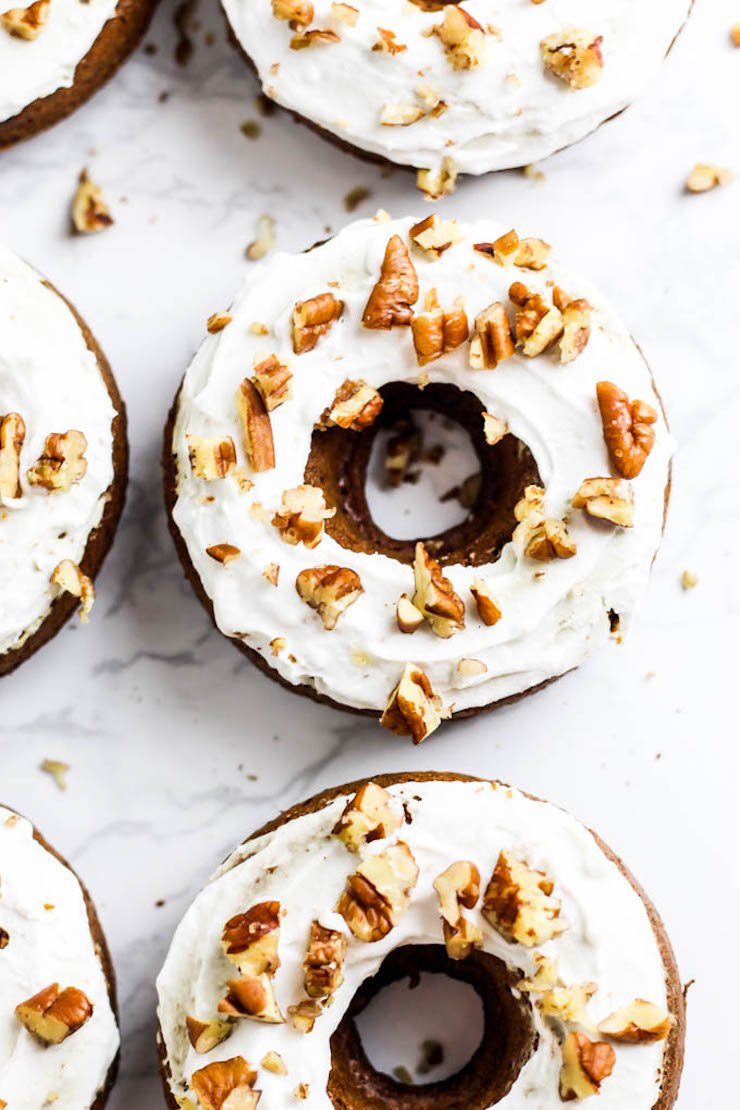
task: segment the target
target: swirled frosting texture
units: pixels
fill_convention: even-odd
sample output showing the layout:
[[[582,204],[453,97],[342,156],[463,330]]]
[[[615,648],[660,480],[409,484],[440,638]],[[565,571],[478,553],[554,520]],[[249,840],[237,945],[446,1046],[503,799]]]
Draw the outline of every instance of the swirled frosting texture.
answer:
[[[300,256],[277,255],[251,275],[232,307],[233,320],[221,333],[207,337],[186,375],[181,391],[173,441],[178,477],[174,518],[223,632],[255,648],[288,683],[309,685],[343,705],[381,711],[408,660],[422,668],[443,700],[458,710],[482,706],[521,692],[577,666],[610,635],[608,611],[619,613],[623,632],[643,591],[662,532],[666,486],[673,443],[660,415],[654,448],[635,482],[635,525],[627,530],[607,526],[571,509],[569,531],[578,548],[574,558],[540,564],[525,556],[520,542],[508,542],[497,562],[475,568],[458,565],[444,568],[458,595],[469,602],[473,579],[484,577],[504,616],[488,628],[469,610],[464,629],[445,641],[424,626],[410,636],[398,632],[394,612],[400,594],[413,592],[413,569],[384,555],[349,552],[326,534],[314,551],[285,544],[270,520],[285,491],[301,484],[314,426],[346,378],[362,378],[377,389],[389,381],[417,381],[420,373],[408,327],[376,332],[362,327],[361,316],[392,233],[407,238],[412,219],[389,222],[359,221],[322,247]],[[446,382],[472,392],[532,450],[545,488],[547,515],[561,519],[584,478],[611,473],[594,391],[597,380],[613,380],[630,395],[659,406],[648,369],[636,346],[597,293],[554,263],[540,273],[501,267],[472,249],[475,242],[493,240],[506,229],[486,220],[463,227],[463,239],[435,261],[413,252],[422,295],[434,286],[445,307],[462,297],[470,320],[493,301],[506,301],[510,283],[520,278],[539,291],[553,280],[594,305],[591,340],[576,361],[562,366],[551,353],[532,359],[517,354],[491,372],[470,369],[466,344],[425,368],[431,382]],[[293,398],[271,413],[277,467],[253,476],[254,488],[245,495],[233,477],[208,483],[192,475],[185,435],[232,436],[241,452],[241,434],[233,398],[258,353],[274,353],[293,370]],[[329,632],[296,593],[296,575],[306,567],[328,564],[349,567],[359,575],[365,591]],[[291,313],[296,302],[329,290],[346,303],[343,316],[313,351],[295,357],[291,344]],[[206,554],[207,547],[225,542],[239,547],[242,556],[223,567]],[[483,661],[486,672],[463,678],[456,667],[462,657]],[[266,581],[262,572],[271,562],[281,565],[277,589]],[[256,320],[270,328],[269,335],[256,335],[250,327]],[[285,639],[285,649],[274,655],[270,645],[275,638]]]
[[[21,498],[0,498],[0,653],[17,648],[48,614],[56,592],[49,583],[53,570],[64,558],[80,563],[90,535],[102,517],[107,491],[113,479],[113,421],[115,413],[94,353],[89,349],[78,324],[65,302],[45,284],[43,278],[6,248],[0,247],[0,417],[17,412],[23,419],[27,428],[21,456]],[[84,477],[67,490],[51,492],[29,483],[27,472],[43,452],[47,435],[75,429],[85,434],[87,467]]]
[[[431,883],[455,860],[470,860],[478,866],[485,885],[502,849],[525,855],[529,864],[550,874],[570,928],[539,951],[557,962],[561,977],[570,984],[593,981],[599,985],[588,1011],[597,1022],[638,996],[665,1008],[667,995],[663,959],[644,905],[618,867],[604,856],[590,833],[572,817],[553,806],[525,798],[520,792],[484,782],[411,782],[389,788],[397,804],[404,802],[411,820],[400,831],[421,870],[408,910],[384,940],[368,944],[349,938],[342,985],[308,1036],[287,1025],[278,1026],[240,1020],[230,1038],[205,1056],[196,1054],[187,1039],[186,1016],[213,1017],[231,968],[219,945],[223,923],[258,900],[281,901],[280,967],[274,979],[277,1001],[283,1009],[302,998],[303,962],[311,921],[317,918],[326,927],[346,930],[341,917],[332,912],[346,879],[359,863],[330,832],[349,798],[339,798],[323,809],[288,822],[272,833],[237,849],[191,905],[178,929],[158,981],[160,1021],[174,1095],[184,1096],[191,1073],[212,1061],[241,1055],[260,1072],[255,1085],[270,1108],[293,1107],[296,1084],[309,1083],[308,1107],[330,1108],[326,1087],[330,1066],[329,1040],[361,983],[376,973],[386,955],[398,946],[442,942],[439,903]],[[599,1110],[650,1110],[657,1100],[661,1082],[664,1044],[619,1048],[613,1074],[601,1087]],[[555,1110],[563,1105],[557,1092],[561,1057],[556,1030],[537,1012],[533,1013],[540,1042],[508,1094],[497,1105],[508,1110]],[[528,976],[535,969],[533,950],[506,942],[476,910],[471,915],[484,932],[484,949]],[[280,1053],[289,1075],[277,1076],[258,1065],[269,1051]],[[378,841],[362,853],[382,851],[390,842]]]
[[[263,86],[274,99],[342,140],[399,164],[436,169],[444,157],[451,158],[459,172],[475,174],[528,164],[578,140],[630,103],[650,81],[691,8],[689,0],[672,0],[646,5],[638,0],[548,0],[540,5],[527,0],[471,0],[464,7],[485,28],[495,29],[486,35],[485,62],[474,70],[454,70],[437,36],[428,32],[442,20],[444,12],[426,12],[413,3],[400,0],[363,0],[354,27],[333,18],[331,0],[316,0],[312,29],[332,29],[341,42],[291,50],[292,31],[286,22],[273,18],[271,0],[222,0],[238,39],[257,67]],[[604,71],[596,86],[575,90],[545,71],[540,55],[539,42],[554,32],[579,26],[603,37]],[[437,99],[447,107],[440,115],[429,112],[408,126],[384,126],[380,119],[386,105],[430,105]],[[379,28],[394,32],[396,42],[407,48],[394,55],[374,48],[379,41]]]
[[[11,1110],[37,1110],[52,1103],[56,1110],[88,1110],[105,1082],[120,1041],[103,970],[91,933],[83,893],[74,874],[34,839],[32,824],[0,806],[0,925],[10,937],[6,946],[0,950],[0,1097]],[[60,1045],[45,1047],[36,1042],[15,1018],[14,1007],[54,982],[83,990],[94,1006],[93,1015],[85,1025]]]

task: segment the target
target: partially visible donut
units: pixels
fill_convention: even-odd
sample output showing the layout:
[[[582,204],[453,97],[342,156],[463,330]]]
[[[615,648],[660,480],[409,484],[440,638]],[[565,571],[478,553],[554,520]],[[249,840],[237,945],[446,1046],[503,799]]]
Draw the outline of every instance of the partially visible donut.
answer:
[[[166,1101],[171,1110],[218,1110],[230,1096],[242,1110],[264,1103],[274,1110],[305,1100],[308,1107],[342,1110],[485,1110],[492,1106],[546,1110],[599,1093],[600,1110],[669,1110],[676,1101],[682,1063],[685,1015],[681,986],[670,945],[655,909],[622,864],[600,840],[563,811],[503,785],[451,774],[411,773],[329,790],[285,813],[235,850],[193,902],[178,928],[158,982],[161,1063]],[[442,973],[472,984],[482,1000],[486,1024],[481,1044],[469,1063],[451,1079],[407,1087],[374,1069],[363,1050],[353,1018],[384,985],[422,971]]]
[[[165,436],[165,482],[173,534],[187,572],[224,633],[283,683],[345,707],[381,714],[389,728],[422,741],[446,715],[474,712],[528,692],[579,664],[599,645],[628,626],[661,538],[673,446],[648,368],[635,344],[598,294],[551,259],[549,245],[486,221],[467,225],[433,216],[417,224],[412,220],[356,222],[324,245],[298,257],[277,254],[251,276],[228,314],[217,315],[181,386]],[[467,427],[480,460],[480,490],[465,523],[419,544],[391,539],[370,519],[363,482],[375,433],[417,408],[435,408]]]

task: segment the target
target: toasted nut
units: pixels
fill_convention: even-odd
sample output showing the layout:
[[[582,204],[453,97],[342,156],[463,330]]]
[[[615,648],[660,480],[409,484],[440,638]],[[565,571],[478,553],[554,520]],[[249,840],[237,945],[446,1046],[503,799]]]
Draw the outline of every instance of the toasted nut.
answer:
[[[38,1042],[50,1045],[57,1045],[76,1032],[89,1021],[93,1013],[93,1006],[86,994],[76,988],[70,986],[61,991],[58,983],[54,983],[15,1007],[15,1013],[18,1020]]]
[[[313,4],[307,0],[272,0],[272,13],[276,19],[288,21],[294,29],[300,26],[308,26],[314,18],[314,11]]]
[[[260,1098],[260,1092],[252,1089],[257,1077],[257,1073],[242,1056],[238,1056],[231,1059],[212,1063],[193,1073],[190,1083],[191,1089],[198,1099],[203,1110],[254,1110]]]
[[[18,8],[9,10],[0,15],[0,23],[11,36],[30,41],[36,39],[45,27],[48,17],[50,5],[50,0],[38,0],[27,8]]]
[[[439,258],[448,249],[461,240],[462,236],[462,231],[458,220],[443,220],[435,213],[412,226],[409,232],[409,237],[415,245],[433,258]]]
[[[536,967],[535,973],[531,977],[523,979],[516,984],[518,990],[529,993],[544,993],[552,987],[560,985],[560,981],[557,962],[539,954],[535,954],[534,959]]]
[[[206,553],[213,559],[223,565],[227,565],[239,556],[241,552],[239,548],[228,543],[220,543],[206,548]]]
[[[67,776],[70,770],[70,765],[63,761],[47,758],[45,758],[40,765],[40,769],[51,776],[59,790],[63,792],[67,790]],[[0,929],[0,949],[6,946],[3,942],[2,931]]]
[[[372,782],[366,782],[346,806],[341,817],[333,829],[333,834],[339,837],[351,852],[357,852],[361,846],[379,839],[384,839],[400,829],[402,822],[401,814],[392,806],[390,794],[383,788]]]
[[[324,521],[334,516],[336,510],[327,508],[323,492],[320,488],[309,485],[302,485],[283,493],[281,507],[273,517],[272,523],[281,533],[284,541],[293,545],[302,543],[309,548],[314,548],[320,543],[324,529]]]
[[[372,425],[383,408],[383,399],[378,391],[363,380],[345,380],[336,393],[331,406],[323,414],[319,424],[322,429],[333,426],[354,431],[359,431]]]
[[[675,1022],[672,1016],[657,1006],[642,999],[635,999],[631,1004],[613,1013],[598,1025],[598,1032],[612,1039],[628,1043],[643,1044],[666,1040]]]
[[[495,302],[476,316],[474,327],[474,334],[471,341],[469,359],[472,369],[495,369],[499,363],[513,356],[515,348],[509,321],[504,306],[501,302]]]
[[[54,569],[50,577],[50,583],[81,601],[80,616],[81,623],[87,623],[92,608],[95,600],[95,590],[93,580],[82,572],[81,568],[71,560],[65,558]]]
[[[334,629],[340,616],[355,602],[364,591],[359,577],[356,572],[349,568],[332,565],[307,568],[299,572],[296,578],[296,590],[303,601],[318,612],[325,629],[330,630]]]
[[[232,1018],[247,1018],[267,1023],[279,1024],[285,1022],[275,998],[273,985],[270,978],[266,973],[258,976],[249,975],[236,979],[227,981],[228,992],[218,1005],[218,1012],[225,1014]]]
[[[587,1011],[587,1004],[597,990],[597,983],[589,982],[575,986],[568,986],[556,984],[549,988],[542,991],[538,1004],[543,1014],[557,1018],[562,1022],[568,1024],[577,1024],[589,1027],[591,1023]]]
[[[51,492],[66,492],[83,478],[87,471],[87,461],[84,456],[87,448],[87,440],[82,432],[71,430],[64,433],[53,433],[46,437],[44,452],[32,468],[28,472],[28,479],[32,486],[40,486]]]
[[[461,658],[456,665],[456,670],[459,675],[464,678],[472,678],[487,673],[488,669],[487,665],[480,660],[469,658]]]
[[[440,166],[434,169],[418,169],[416,181],[418,187],[426,196],[428,200],[435,201],[454,192],[458,173],[452,158],[444,157]]]
[[[355,26],[359,17],[359,10],[353,6],[343,2],[335,2],[331,3],[331,17],[349,26]]]
[[[410,467],[418,458],[421,450],[422,438],[419,430],[409,419],[397,425],[395,433],[388,440],[384,465],[389,484],[393,487],[397,487],[402,483],[408,472]]]
[[[654,426],[658,417],[657,411],[648,403],[640,400],[631,401],[626,393],[613,383],[606,381],[597,382],[596,393],[604,431],[604,437],[611,461],[620,476],[631,480],[639,475],[656,439]]]
[[[415,591],[411,601],[429,623],[434,633],[441,638],[448,638],[465,626],[465,609],[463,601],[455,592],[450,581],[443,575],[439,563],[429,555],[423,543],[418,542],[415,549],[414,568]]]
[[[233,1031],[234,1026],[232,1022],[228,1020],[214,1019],[203,1021],[189,1015],[186,1019],[186,1026],[190,1043],[198,1054],[206,1054],[229,1037]]]
[[[400,681],[391,693],[388,703],[380,721],[381,725],[397,735],[411,735],[414,744],[418,744],[439,727],[443,718],[449,716],[449,710],[445,709],[440,699],[433,691],[427,675],[420,669],[412,664],[407,663]]]
[[[381,125],[386,127],[409,126],[423,118],[425,114],[424,109],[417,104],[409,103],[394,103],[388,102],[383,107],[379,119]]]
[[[407,51],[407,46],[403,43],[397,42],[395,32],[381,27],[377,27],[379,38],[372,48],[373,52],[381,52],[395,55]]]
[[[291,381],[293,376],[287,365],[279,361],[276,355],[272,354],[263,358],[255,359],[254,370],[252,381],[261,394],[268,412],[272,411],[277,408],[292,397]]]
[[[343,966],[346,953],[347,941],[345,935],[333,929],[326,928],[317,921],[312,921],[308,945],[304,963],[304,984],[306,992],[310,998],[324,998],[332,995],[343,983]]]
[[[545,66],[549,71],[575,89],[581,89],[595,85],[601,79],[604,63],[601,47],[604,38],[581,28],[565,28],[546,37],[540,42],[540,53]]]
[[[424,622],[424,615],[419,611],[405,593],[399,599],[396,610],[396,616],[398,628],[402,633],[409,634],[413,633]]]
[[[18,413],[10,413],[0,418],[0,500],[12,500],[20,498],[22,494],[20,475],[21,452],[25,440],[26,430],[25,422]]]
[[[340,36],[332,30],[328,29],[313,29],[308,31],[299,32],[293,36],[290,42],[291,49],[295,50],[299,50],[315,46],[336,44],[341,41]]]
[[[696,163],[686,179],[686,191],[696,194],[709,191],[719,186],[725,186],[733,180],[734,176],[730,170],[716,165]]]
[[[258,217],[256,238],[248,246],[245,253],[248,259],[255,261],[261,260],[274,248],[276,239],[275,230],[275,219],[266,213]]]
[[[275,468],[275,459],[274,444],[270,417],[262,395],[250,379],[245,378],[237,390],[235,398],[237,410],[242,427],[244,447],[252,469],[256,472],[261,472]]]
[[[622,527],[632,527],[634,523],[634,492],[628,480],[602,477],[596,477],[584,480],[573,498],[572,503],[575,508],[582,508],[590,515]]]
[[[388,934],[398,923],[407,909],[411,893],[417,882],[419,870],[412,852],[405,843],[400,841],[381,853],[368,857],[348,879],[346,888],[335,909],[344,919],[352,934],[358,939],[368,943],[378,941]]]
[[[481,931],[468,920],[462,912],[462,908],[473,909],[477,902],[480,894],[480,874],[475,864],[468,861],[457,861],[434,880],[433,886],[439,897],[445,943],[449,957],[454,960],[465,959],[475,947],[480,947],[483,939]]]
[[[431,290],[426,299],[425,311],[415,316],[411,322],[413,340],[418,364],[424,366],[457,348],[468,339],[469,331],[468,319],[464,309],[459,305],[445,310],[439,306],[436,290]]]
[[[433,28],[443,45],[449,62],[455,70],[474,69],[482,65],[485,58],[485,33],[481,25],[464,9],[455,3],[445,7],[444,20]]]
[[[480,253],[490,255],[495,262],[502,266],[512,266],[537,271],[545,269],[548,263],[551,251],[550,245],[543,240],[538,238],[527,237],[520,239],[516,231],[512,229],[491,243],[476,243],[473,248]]]
[[[273,900],[257,903],[244,912],[233,916],[223,927],[221,942],[225,954],[242,975],[258,976],[264,974],[273,975],[280,965],[278,950],[279,945],[281,914],[281,903]]]
[[[569,1032],[562,1046],[563,1062],[560,1074],[560,1096],[563,1101],[581,1100],[598,1094],[604,1079],[611,1075],[616,1061],[616,1056],[611,1046],[603,1042],[593,1042],[580,1032]]]
[[[293,349],[296,354],[302,354],[314,349],[321,338],[329,332],[336,320],[340,318],[344,309],[344,303],[328,292],[316,296],[307,301],[297,303],[294,307],[292,321],[292,337]]]
[[[560,363],[566,364],[572,361],[580,355],[585,348],[590,338],[592,308],[589,302],[583,298],[577,299],[568,299],[561,296],[559,300],[554,296],[556,307],[562,312],[563,332],[560,342]],[[554,294],[559,293],[556,286]]]
[[[308,1083],[302,1082],[297,1085],[294,1091],[294,1095],[297,1099],[302,1100],[308,1099],[310,1091],[310,1087]]]
[[[193,473],[196,477],[208,481],[212,481],[226,477],[236,469],[236,453],[233,440],[230,436],[220,440],[191,434],[186,434],[189,458]]]
[[[569,926],[561,917],[561,906],[559,901],[551,896],[554,888],[554,882],[544,873],[531,868],[525,863],[516,859],[508,852],[502,850],[483,898],[483,914],[492,926],[507,939],[531,948],[541,945],[564,932]]]
[[[409,326],[413,316],[412,305],[416,304],[419,294],[419,288],[417,275],[403,240],[395,234],[388,242],[381,267],[380,276],[371,293],[364,311],[362,321],[364,328],[388,330],[394,326]]]
[[[270,1051],[265,1054],[261,1061],[261,1066],[266,1070],[274,1074],[283,1075],[288,1075],[288,1069],[280,1055],[274,1051]]]
[[[306,1034],[312,1032],[317,1018],[321,1015],[323,1007],[320,1003],[314,1000],[304,1000],[296,1004],[289,1006],[287,1011],[290,1024],[299,1032]]]
[[[487,443],[492,446],[501,441],[508,433],[509,429],[507,423],[499,418],[488,412],[483,411],[483,418],[484,436]]]
[[[556,305],[549,305],[540,293],[532,293],[522,282],[515,282],[509,290],[510,297],[517,307],[515,318],[515,337],[524,354],[528,357],[534,357],[553,345],[562,336],[564,326],[563,315]]]
[[[269,563],[263,571],[263,576],[273,586],[277,587],[279,579],[280,565],[273,563]]]
[[[207,321],[207,331],[211,334],[217,333],[225,329],[232,320],[232,316],[228,313],[222,312],[216,312],[209,317]]]
[[[683,571],[680,579],[682,588],[686,591],[694,589],[699,583],[699,577],[693,572],[687,569]]]
[[[471,587],[471,593],[474,598],[479,616],[485,625],[492,626],[496,624],[501,617],[501,611],[484,579],[476,578]]]
[[[557,558],[566,559],[573,557],[577,551],[577,547],[570,537],[564,522],[550,518],[545,518],[532,529],[524,550],[526,556],[541,561],[550,561]]]
[[[111,226],[114,222],[99,186],[90,179],[87,169],[84,169],[80,175],[78,187],[74,196],[71,210],[72,222],[75,231],[80,234],[88,234],[100,232]]]

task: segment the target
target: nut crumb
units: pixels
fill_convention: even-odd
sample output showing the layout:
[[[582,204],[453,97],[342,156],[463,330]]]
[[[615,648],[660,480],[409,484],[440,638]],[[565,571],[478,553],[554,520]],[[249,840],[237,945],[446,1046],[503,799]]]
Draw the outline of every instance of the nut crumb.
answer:
[[[111,226],[114,222],[99,186],[91,180],[86,167],[80,174],[78,186],[73,199],[71,213],[73,229],[77,234],[91,234],[100,232]]]
[[[688,591],[693,589],[697,586],[699,581],[698,577],[695,573],[688,570],[684,570],[681,577],[681,585],[684,591]]]
[[[65,762],[53,759],[45,758],[41,764],[40,769],[51,776],[60,791],[66,791],[68,785],[66,777],[70,769],[70,765]]]
[[[275,219],[268,214],[263,214],[258,218],[256,239],[252,241],[246,249],[246,257],[252,261],[258,261],[265,257],[275,246]]]
[[[344,207],[346,212],[351,213],[355,211],[364,201],[370,197],[370,190],[363,186],[356,186],[347,192],[344,197]]]
[[[696,163],[690,172],[686,180],[685,187],[687,192],[695,194],[707,192],[717,187],[729,185],[734,177],[733,173],[728,169],[712,164]]]

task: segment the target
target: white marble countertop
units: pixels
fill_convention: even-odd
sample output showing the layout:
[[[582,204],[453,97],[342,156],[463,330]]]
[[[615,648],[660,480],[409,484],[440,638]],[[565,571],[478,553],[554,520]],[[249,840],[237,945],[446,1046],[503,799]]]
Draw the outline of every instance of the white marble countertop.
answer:
[[[130,411],[132,477],[125,519],[99,584],[99,601],[88,629],[73,625],[1,686],[0,704],[0,797],[32,818],[79,869],[97,901],[118,968],[124,1041],[122,1072],[111,1107],[161,1108],[153,1046],[154,980],[178,918],[204,879],[231,846],[278,810],[331,784],[394,769],[451,769],[502,778],[561,804],[598,829],[644,883],[669,927],[689,993],[688,1053],[680,1107],[725,1110],[737,1102],[734,970],[731,954],[740,907],[738,848],[737,642],[740,635],[740,397],[736,330],[740,275],[738,183],[702,196],[683,194],[684,176],[696,160],[740,168],[740,132],[732,115],[740,99],[740,52],[731,47],[728,28],[740,15],[735,0],[697,0],[695,14],[648,97],[582,144],[543,163],[544,184],[510,172],[465,182],[444,206],[447,214],[489,214],[553,243],[561,257],[594,277],[620,310],[654,368],[679,444],[668,525],[642,616],[627,643],[609,648],[582,669],[522,704],[444,729],[418,750],[371,723],[299,699],[269,683],[216,634],[179,570],[165,525],[159,469],[161,429],[170,400],[211,312],[226,306],[250,264],[243,255],[261,212],[276,217],[279,247],[300,250],[344,223],[343,195],[359,184],[372,191],[357,213],[428,211],[409,174],[381,172],[327,145],[280,113],[261,121],[262,137],[250,142],[239,126],[254,118],[255,82],[227,41],[214,0],[201,0],[193,59],[185,69],[175,65],[172,5],[165,0],[149,39],[159,51],[139,54],[96,100],[55,130],[0,157],[0,237],[45,272],[83,311],[113,364]],[[112,230],[87,240],[68,236],[68,206],[78,173],[85,164],[103,187],[117,222]],[[66,793],[38,769],[46,756],[72,765]],[[700,576],[694,591],[681,590],[685,568]]]

